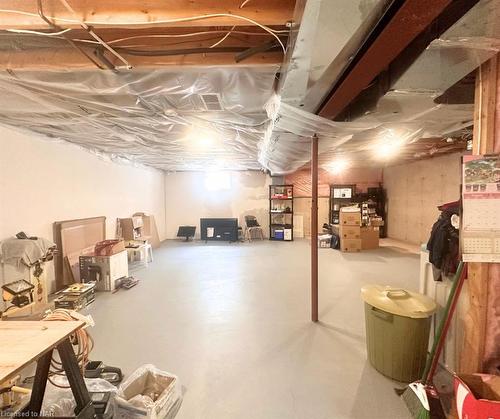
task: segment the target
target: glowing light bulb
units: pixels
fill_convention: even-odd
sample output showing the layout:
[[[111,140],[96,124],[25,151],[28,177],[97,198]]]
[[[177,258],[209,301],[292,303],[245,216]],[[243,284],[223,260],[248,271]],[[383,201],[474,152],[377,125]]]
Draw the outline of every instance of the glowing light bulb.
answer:
[[[333,161],[327,166],[327,170],[333,174],[338,174],[342,173],[350,166],[350,162],[346,159],[337,159]]]
[[[386,160],[390,159],[396,156],[401,150],[405,142],[403,138],[399,137],[394,131],[388,129],[388,132],[376,145],[374,149],[375,155],[378,159]]]

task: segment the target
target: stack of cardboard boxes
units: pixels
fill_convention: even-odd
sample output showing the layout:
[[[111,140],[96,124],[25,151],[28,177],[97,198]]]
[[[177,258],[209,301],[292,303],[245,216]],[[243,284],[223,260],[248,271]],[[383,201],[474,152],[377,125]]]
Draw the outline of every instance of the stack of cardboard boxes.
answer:
[[[346,207],[341,209],[340,214],[340,224],[339,228],[340,244],[340,249],[344,252],[357,252],[364,250],[374,249],[379,247],[379,227],[374,225],[366,226],[361,226],[361,212],[359,208],[353,207]]]
[[[340,247],[343,252],[358,252],[362,249],[361,230],[361,213],[359,208],[346,207],[341,209],[340,214]]]

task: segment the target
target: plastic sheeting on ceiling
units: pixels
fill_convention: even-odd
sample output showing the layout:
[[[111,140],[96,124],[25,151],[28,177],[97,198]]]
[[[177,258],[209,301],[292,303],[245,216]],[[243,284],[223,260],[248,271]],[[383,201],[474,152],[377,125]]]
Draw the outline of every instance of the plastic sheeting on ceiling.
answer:
[[[249,169],[260,170],[261,166],[258,161],[258,144],[264,135],[269,121],[263,106],[271,97],[278,66],[261,67],[209,68],[198,69],[184,68],[157,70],[134,70],[117,74],[107,71],[47,71],[43,72],[7,71],[0,73],[0,123],[23,128],[61,140],[65,140],[96,152],[165,170],[204,170],[211,168],[240,170]]]
[[[319,138],[319,164],[326,168],[335,159],[348,159],[356,166],[383,166],[387,161],[377,156],[379,149],[393,145],[405,151],[405,147],[411,151],[420,139],[443,138],[454,135],[472,125],[473,115],[473,104],[442,104],[435,101],[451,86],[472,72],[482,63],[500,51],[500,15],[499,0],[481,0],[477,4],[438,39],[432,42],[403,75],[378,102],[375,107],[353,122],[333,122],[290,106],[295,103],[295,97],[285,90],[278,93],[282,96],[274,97],[267,106],[268,114],[272,121],[260,148],[259,159],[262,165],[278,175],[295,171],[310,161],[310,138],[315,132]],[[421,157],[417,150],[413,158]]]

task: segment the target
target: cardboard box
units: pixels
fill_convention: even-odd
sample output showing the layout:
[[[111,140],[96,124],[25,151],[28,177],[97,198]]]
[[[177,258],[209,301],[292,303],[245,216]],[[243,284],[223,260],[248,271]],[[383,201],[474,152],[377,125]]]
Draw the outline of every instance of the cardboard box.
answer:
[[[116,402],[114,417],[116,419],[170,419],[174,418],[181,405],[182,399],[182,394],[180,382],[176,376],[158,369],[151,364],[147,364],[139,368],[126,379],[120,386],[115,400]]]
[[[361,251],[362,247],[361,239],[341,239],[340,247],[342,252],[357,252]]]
[[[94,250],[94,254],[97,256],[110,256],[121,252],[125,250],[125,242],[121,239],[113,239],[111,240],[106,240],[96,243]]]
[[[469,375],[463,374],[454,377],[454,384],[456,404],[459,419],[477,419],[500,418],[500,376],[483,374],[473,374]]]
[[[340,225],[344,225],[359,226],[361,225],[361,214],[359,210],[355,212],[353,211],[342,211],[341,209],[340,216]]]
[[[134,228],[138,228],[143,226],[144,225],[143,220],[144,219],[140,216],[133,216],[132,219],[132,223]]]
[[[378,217],[379,218],[371,218],[370,221],[370,225],[374,227],[380,227],[385,225],[384,220],[382,218]]]
[[[361,237],[361,227],[359,226],[345,225],[341,225],[340,228],[340,235],[341,239],[360,239]]]
[[[368,227],[360,227],[361,236],[362,248],[364,250],[375,249],[379,247],[379,232],[378,228]]]

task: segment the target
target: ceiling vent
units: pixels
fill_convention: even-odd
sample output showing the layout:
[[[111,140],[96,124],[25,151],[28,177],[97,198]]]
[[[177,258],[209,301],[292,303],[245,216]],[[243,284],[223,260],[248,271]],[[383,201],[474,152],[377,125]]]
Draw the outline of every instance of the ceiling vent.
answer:
[[[222,111],[223,109],[220,100],[220,95],[216,93],[210,93],[208,94],[204,94],[200,95],[206,109],[206,110],[211,111]]]

